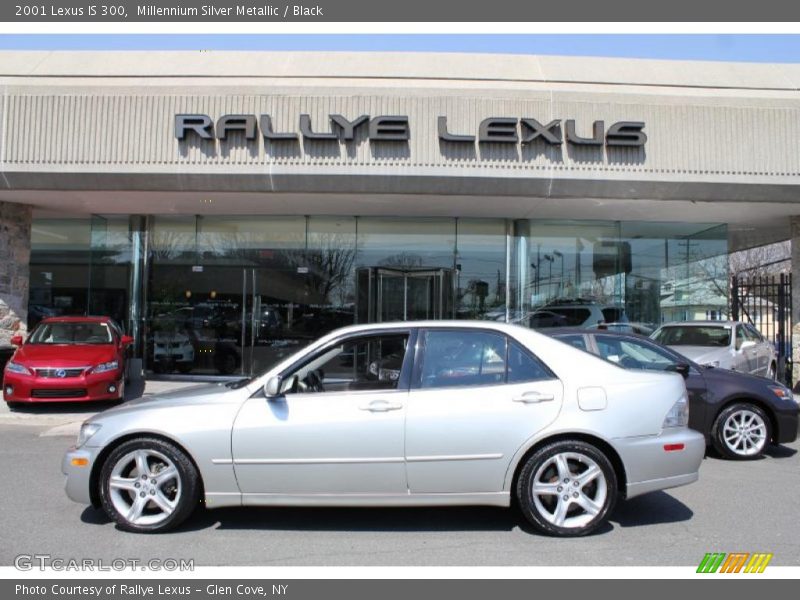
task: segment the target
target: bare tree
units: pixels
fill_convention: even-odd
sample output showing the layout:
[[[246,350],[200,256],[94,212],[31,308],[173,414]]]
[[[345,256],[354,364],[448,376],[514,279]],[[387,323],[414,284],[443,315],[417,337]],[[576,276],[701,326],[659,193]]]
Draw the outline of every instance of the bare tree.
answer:
[[[785,273],[791,269],[791,242],[787,240],[782,242],[752,248],[732,253],[728,257],[730,274],[734,276],[755,277]]]
[[[330,303],[332,299],[332,293],[336,290],[338,299],[343,305],[353,284],[353,267],[355,262],[356,252],[352,242],[351,236],[333,233],[315,234],[306,253],[303,267],[309,268],[310,283],[313,289],[319,294],[320,302],[324,304]]]

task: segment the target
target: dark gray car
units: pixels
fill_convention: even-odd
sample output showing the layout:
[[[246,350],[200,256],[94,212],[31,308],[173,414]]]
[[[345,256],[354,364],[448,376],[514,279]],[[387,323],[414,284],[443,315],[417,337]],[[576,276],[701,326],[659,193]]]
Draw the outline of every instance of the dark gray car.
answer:
[[[557,339],[602,357],[627,369],[680,371],[685,377],[690,407],[689,426],[705,435],[707,440],[723,457],[734,459],[751,459],[761,456],[769,443],[790,443],[796,439],[798,431],[798,404],[790,390],[780,383],[770,379],[697,364],[667,347],[639,335],[612,331],[576,329],[559,329],[545,332]]]

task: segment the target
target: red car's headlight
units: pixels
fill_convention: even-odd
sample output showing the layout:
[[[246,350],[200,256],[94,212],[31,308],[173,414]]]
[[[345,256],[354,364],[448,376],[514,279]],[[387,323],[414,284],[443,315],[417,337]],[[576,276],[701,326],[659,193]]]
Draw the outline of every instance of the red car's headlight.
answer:
[[[32,373],[26,366],[10,361],[6,365],[5,370],[10,373],[29,375],[32,375]]]
[[[98,365],[91,370],[90,373],[97,374],[115,370],[118,369],[119,365],[118,360],[106,362]]]

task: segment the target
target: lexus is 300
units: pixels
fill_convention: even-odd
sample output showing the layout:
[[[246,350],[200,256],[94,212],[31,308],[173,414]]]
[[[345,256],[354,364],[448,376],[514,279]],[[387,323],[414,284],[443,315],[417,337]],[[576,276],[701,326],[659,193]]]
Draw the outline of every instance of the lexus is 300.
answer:
[[[436,321],[352,326],[332,332],[258,377],[237,382],[205,386],[131,402],[93,417],[83,425],[77,444],[63,458],[67,494],[73,500],[103,508],[122,529],[138,532],[162,531],[177,526],[203,501],[208,508],[231,506],[361,506],[510,505],[515,498],[523,514],[539,532],[561,537],[589,534],[605,522],[618,499],[695,482],[705,449],[704,436],[687,428],[688,404],[683,378],[679,374],[630,371],[520,326],[488,322]]]

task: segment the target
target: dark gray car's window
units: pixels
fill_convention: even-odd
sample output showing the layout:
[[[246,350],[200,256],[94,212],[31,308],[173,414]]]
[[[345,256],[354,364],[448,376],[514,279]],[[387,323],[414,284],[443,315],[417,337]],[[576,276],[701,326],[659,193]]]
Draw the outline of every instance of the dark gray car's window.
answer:
[[[603,358],[628,369],[664,370],[677,363],[674,359],[660,348],[634,339],[598,334],[595,339],[599,354]]]
[[[561,335],[555,336],[558,340],[585,351],[589,351],[588,350],[584,336],[581,334],[571,334],[569,335]]]

